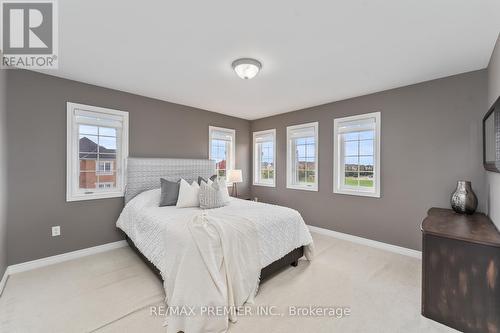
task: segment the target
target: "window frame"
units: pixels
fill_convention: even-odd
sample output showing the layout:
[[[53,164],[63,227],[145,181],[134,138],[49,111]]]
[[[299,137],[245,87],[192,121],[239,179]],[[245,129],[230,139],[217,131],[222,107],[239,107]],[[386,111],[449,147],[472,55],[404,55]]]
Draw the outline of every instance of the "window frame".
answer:
[[[214,126],[209,125],[209,138],[208,145],[209,155],[209,159],[212,160],[212,146],[213,132],[215,131],[224,132],[231,136],[231,145],[229,153],[230,153],[229,160],[228,164],[226,160],[226,185],[233,185],[228,180],[229,171],[235,169],[236,152],[236,130],[232,129]],[[217,171],[216,169],[217,179],[219,179],[218,169]]]
[[[380,168],[381,152],[381,112],[374,112],[370,113],[339,118],[335,118],[333,122],[333,189],[333,193],[357,196],[380,198],[381,196],[381,172]],[[375,118],[374,149],[374,165],[373,163],[374,169],[373,173],[374,177],[374,185],[373,190],[365,190],[359,187],[357,188],[343,185],[345,174],[345,167],[343,149],[343,140],[339,140],[339,125],[344,122],[351,121],[361,121],[369,118]]]
[[[253,132],[253,185],[256,186],[272,187],[276,187],[276,172],[277,174],[276,162],[277,158],[276,157],[276,128],[272,129]],[[259,177],[257,176],[261,173],[260,166],[260,159],[258,155],[258,152],[256,140],[258,136],[269,135],[267,134],[271,134],[273,138],[273,164],[274,168],[273,177],[272,183],[266,183],[258,182]]]
[[[289,189],[303,190],[310,191],[318,191],[319,177],[319,122],[310,122],[291,126],[287,126],[287,148],[286,152],[287,156],[287,176],[286,187]],[[309,127],[314,127],[315,135],[315,183],[311,185],[299,184],[293,184],[292,180],[293,172],[294,174],[292,159],[293,155],[291,150],[292,148],[290,135],[291,136],[292,131],[299,129],[306,128]]]
[[[123,197],[125,192],[126,176],[126,161],[128,157],[129,135],[129,112],[87,105],[77,103],[67,102],[67,133],[66,180],[66,202],[102,199],[108,198]],[[120,144],[120,154],[117,153],[116,166],[116,189],[110,190],[95,188],[84,192],[79,190],[79,171],[78,134],[77,123],[75,119],[75,110],[80,110],[98,113],[105,115],[117,116],[122,118],[122,127]],[[98,166],[96,162],[96,172],[98,172]]]

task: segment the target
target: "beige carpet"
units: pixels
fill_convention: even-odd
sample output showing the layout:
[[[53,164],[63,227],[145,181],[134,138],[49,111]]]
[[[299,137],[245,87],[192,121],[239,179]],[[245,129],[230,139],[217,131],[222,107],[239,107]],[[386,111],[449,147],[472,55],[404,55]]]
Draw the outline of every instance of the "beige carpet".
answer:
[[[420,261],[415,259],[371,248],[313,233],[316,246],[316,257],[313,262],[301,261],[296,269],[291,266],[262,284],[254,306],[273,306],[273,313],[284,312],[284,316],[255,316],[241,317],[236,324],[231,325],[230,332],[415,332],[453,332],[449,328],[420,316]],[[161,305],[164,295],[161,283],[128,247],[10,276],[3,294],[0,298],[0,332],[165,332],[162,317],[150,315],[150,306]],[[290,317],[287,313],[289,305],[302,306],[350,307],[351,315],[340,319],[329,317]]]

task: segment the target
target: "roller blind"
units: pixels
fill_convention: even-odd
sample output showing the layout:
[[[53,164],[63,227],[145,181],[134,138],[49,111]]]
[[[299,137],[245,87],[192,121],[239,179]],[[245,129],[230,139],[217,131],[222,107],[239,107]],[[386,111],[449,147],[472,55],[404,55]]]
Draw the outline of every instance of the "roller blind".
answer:
[[[293,139],[309,137],[313,137],[316,135],[315,131],[316,131],[314,126],[303,127],[290,130],[289,135],[289,139]]]
[[[373,116],[369,118],[364,119],[341,122],[340,122],[337,130],[339,134],[350,132],[359,131],[375,130],[376,120]]]
[[[272,133],[268,133],[266,134],[262,134],[256,135],[255,141],[257,142],[255,143],[272,142],[274,139],[274,137]]]
[[[212,130],[212,135],[211,133],[212,139],[227,141],[232,141],[232,133],[228,131],[220,130]]]
[[[79,109],[74,109],[75,123],[82,124],[98,126],[104,126],[117,128],[121,128],[123,125],[123,117],[115,115],[105,114]]]

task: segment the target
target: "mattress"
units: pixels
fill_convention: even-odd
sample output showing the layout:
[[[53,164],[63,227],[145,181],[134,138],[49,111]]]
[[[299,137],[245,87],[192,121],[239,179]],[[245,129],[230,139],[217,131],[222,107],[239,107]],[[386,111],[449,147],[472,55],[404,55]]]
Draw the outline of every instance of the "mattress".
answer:
[[[181,240],[190,241],[190,234],[185,221],[202,211],[199,207],[187,208],[178,208],[174,206],[158,207],[160,199],[160,188],[143,192],[126,204],[117,222],[116,226],[125,232],[144,256],[162,272],[165,272],[165,260],[161,259],[168,255],[175,255],[175,253],[166,253],[164,232],[175,233]],[[253,222],[256,227],[259,241],[261,269],[279,259],[298,247],[305,246],[312,252],[312,237],[300,214],[295,210],[280,206],[239,199],[232,198],[227,206],[215,209],[227,215],[233,215],[245,218]]]

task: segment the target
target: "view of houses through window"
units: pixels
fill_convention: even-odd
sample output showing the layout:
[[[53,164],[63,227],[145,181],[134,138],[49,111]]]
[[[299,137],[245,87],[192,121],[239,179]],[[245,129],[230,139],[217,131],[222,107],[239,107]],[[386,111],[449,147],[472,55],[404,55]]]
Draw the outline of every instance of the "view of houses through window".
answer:
[[[267,130],[258,132],[254,132],[253,136],[254,152],[254,185],[275,186],[275,147],[276,133],[274,129],[272,130]]]
[[[342,140],[344,144],[344,165],[345,171],[344,184],[349,186],[374,187],[374,130],[366,130],[368,131],[353,132],[342,134]]]
[[[217,139],[213,139],[211,145],[211,158],[216,160],[216,168],[218,177],[226,178],[227,174],[227,163],[230,146],[230,142],[223,140]]]
[[[273,142],[270,141],[259,144],[260,152],[260,180],[264,182],[271,182],[274,178],[274,153]]]
[[[116,170],[114,167],[116,164],[116,150],[117,142],[116,129],[96,126],[83,125],[79,125],[79,162],[80,168],[79,187],[82,189],[107,189],[116,187]]]
[[[356,195],[378,197],[380,196],[380,130],[380,111],[368,114],[364,114],[334,119],[334,193],[338,193]]]
[[[315,146],[315,139],[314,135],[309,137],[297,138],[294,143],[295,143],[295,158],[298,171],[295,174],[295,183],[301,184],[314,183],[316,174],[315,173],[316,165]]]
[[[67,201],[72,201],[119,197],[124,195],[125,180],[124,173],[126,159],[128,155],[128,112],[68,102],[67,109],[67,182],[66,194]]]
[[[101,160],[99,161],[98,162],[97,173],[100,175],[108,175],[113,173],[113,171],[114,161],[111,161]]]
[[[317,163],[318,145],[318,122],[292,126],[287,127],[287,157],[288,161],[287,170],[287,188],[311,190],[317,191],[318,185],[318,167]]]
[[[226,179],[229,170],[234,169],[235,143],[235,130],[209,126],[209,158],[216,161],[216,171],[218,178],[222,178]]]

